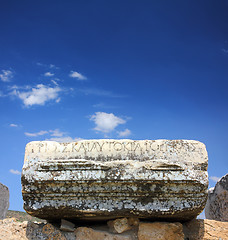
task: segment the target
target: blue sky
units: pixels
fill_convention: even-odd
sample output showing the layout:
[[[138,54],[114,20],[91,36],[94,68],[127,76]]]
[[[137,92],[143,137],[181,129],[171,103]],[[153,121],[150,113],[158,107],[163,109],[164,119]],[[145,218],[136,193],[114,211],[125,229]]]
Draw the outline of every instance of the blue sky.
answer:
[[[20,174],[23,165],[24,149],[28,141],[50,139],[60,141],[69,141],[81,139],[108,138],[152,139],[192,139],[201,141],[206,144],[209,156],[209,168],[210,186],[214,186],[216,180],[228,172],[227,156],[228,106],[228,1],[220,0],[165,1],[105,0],[85,0],[81,1],[45,0],[33,1],[1,0],[0,17],[0,107],[1,155],[0,182],[8,186],[10,190],[10,210],[23,210],[23,204],[21,195]]]

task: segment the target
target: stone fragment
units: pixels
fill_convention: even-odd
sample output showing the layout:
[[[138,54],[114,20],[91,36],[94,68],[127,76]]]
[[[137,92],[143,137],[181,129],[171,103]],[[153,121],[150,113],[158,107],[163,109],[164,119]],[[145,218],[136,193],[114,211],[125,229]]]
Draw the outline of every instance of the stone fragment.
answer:
[[[9,206],[9,192],[8,187],[7,187],[1,183],[0,184],[0,219],[4,219],[8,210]]]
[[[138,218],[161,219],[179,221],[189,220],[197,216],[204,208],[207,198],[208,177],[207,172],[207,163],[208,159],[205,145],[197,141],[189,140],[114,140],[106,139],[104,140],[85,140],[68,143],[61,143],[48,141],[38,142],[31,142],[26,146],[24,166],[22,172],[22,191],[24,202],[24,208],[30,215],[49,220],[57,220],[61,219],[72,220],[76,219],[91,220],[107,220],[128,217]]]
[[[68,232],[74,232],[75,223],[74,225],[72,222],[62,219],[61,218],[61,223],[60,230]]]
[[[213,220],[203,219],[195,219],[190,221],[183,224],[183,228],[186,240],[227,240],[228,238],[228,222],[222,222]]]
[[[184,237],[183,228],[181,223],[174,223],[158,222],[154,222],[152,223],[140,223],[139,225],[138,236],[138,240],[184,240]]]
[[[131,235],[127,235],[111,234],[107,232],[103,231],[94,230],[91,228],[84,227],[80,227],[75,230],[76,239],[79,240],[133,240],[132,236]]]
[[[139,224],[139,220],[136,218],[120,218],[122,219],[117,219],[108,221],[109,230],[114,233],[122,233],[131,229]]]
[[[228,222],[228,174],[227,174],[221,178],[216,184],[214,188],[210,188],[208,192],[208,199],[205,208],[205,217],[208,219],[220,221],[224,221]]]

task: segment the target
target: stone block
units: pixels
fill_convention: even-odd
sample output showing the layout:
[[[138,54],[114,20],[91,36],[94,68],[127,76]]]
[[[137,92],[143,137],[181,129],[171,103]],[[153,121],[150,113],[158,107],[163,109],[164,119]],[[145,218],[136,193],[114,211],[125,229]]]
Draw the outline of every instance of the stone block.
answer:
[[[205,217],[208,219],[220,221],[224,221],[228,222],[228,174],[227,174],[221,178],[216,184],[214,188],[209,188],[208,199],[205,208]]]
[[[107,222],[110,231],[114,233],[122,233],[126,231],[130,230],[135,227],[138,226],[139,222],[140,221],[136,218],[122,218],[113,220]]]
[[[76,239],[79,240],[133,240],[132,236],[128,235],[126,235],[112,234],[105,231],[95,230],[91,229],[93,228],[84,227],[80,227],[75,230]]]
[[[9,192],[8,187],[7,187],[4,185],[0,183],[0,219],[4,219],[8,210],[9,206]]]
[[[184,221],[196,217],[204,208],[207,198],[208,177],[207,172],[207,165],[208,159],[205,145],[201,142],[190,140],[116,140],[107,139],[103,140],[84,140],[76,142],[62,143],[48,141],[27,143],[24,164],[22,172],[22,191],[24,202],[24,208],[30,215],[49,220],[65,219],[70,220],[74,219],[93,220],[105,220],[126,217],[156,219],[163,219],[175,221]]]
[[[140,223],[139,225],[138,236],[138,240],[184,240],[185,238],[184,239],[183,227],[181,223],[174,223],[158,222],[155,222],[151,223]]]

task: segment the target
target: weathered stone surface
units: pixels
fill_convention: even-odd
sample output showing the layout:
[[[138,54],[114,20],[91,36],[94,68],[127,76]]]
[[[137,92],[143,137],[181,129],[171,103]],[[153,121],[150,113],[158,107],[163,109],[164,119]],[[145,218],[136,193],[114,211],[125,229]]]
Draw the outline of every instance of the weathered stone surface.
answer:
[[[0,219],[4,219],[8,210],[9,206],[9,192],[8,187],[7,187],[4,185],[0,183]]]
[[[63,231],[70,232],[74,232],[75,224],[64,219],[61,219],[61,223],[60,230]]]
[[[214,188],[211,188],[209,189],[208,198],[205,208],[205,216],[208,220],[209,219],[220,221],[227,221],[228,223],[228,174],[227,174],[221,178],[216,184]]]
[[[183,239],[183,232],[184,232],[184,240],[228,240],[228,222],[223,222],[212,220],[193,220],[184,224],[176,223],[154,222],[150,223],[140,223],[139,231],[134,232],[128,231],[121,234],[111,234],[105,226],[106,225],[100,225],[92,228],[90,227],[79,227],[73,232],[63,232],[56,226],[49,223],[22,222],[20,222],[14,218],[0,220],[0,240],[65,240],[139,240],[144,240],[157,239],[162,240]],[[183,231],[182,230],[183,225]]]
[[[183,228],[186,240],[227,240],[228,238],[228,222],[221,222],[213,220],[203,219],[194,219],[193,221],[187,222],[183,224]]]
[[[136,218],[119,218],[121,219],[117,219],[109,221],[108,222],[109,230],[114,233],[122,233],[131,229],[137,226],[138,226],[139,222],[140,221]]]
[[[82,227],[78,227],[75,232],[76,238],[78,240],[133,240],[133,238],[129,235],[109,234],[111,233],[109,233],[104,231],[94,230],[92,228]]]
[[[183,227],[181,223],[171,223],[159,222],[156,222],[152,223],[140,223],[139,225],[138,236],[138,240],[184,240]]]
[[[158,219],[169,219],[181,221],[191,219],[198,215],[203,209],[206,202],[208,181],[207,170],[207,163],[208,159],[205,145],[197,141],[187,140],[142,140],[138,141],[128,140],[85,140],[77,142],[66,143],[48,142],[30,142],[26,147],[24,164],[22,174],[22,191],[24,202],[24,209],[33,216],[51,220],[60,219],[74,219],[99,220],[127,217]]]

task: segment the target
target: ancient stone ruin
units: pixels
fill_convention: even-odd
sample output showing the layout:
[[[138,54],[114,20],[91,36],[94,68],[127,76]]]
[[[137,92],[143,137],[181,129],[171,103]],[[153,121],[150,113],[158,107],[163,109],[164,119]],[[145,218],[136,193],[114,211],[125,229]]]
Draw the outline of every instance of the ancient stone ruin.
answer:
[[[1,182],[0,185],[0,219],[4,219],[8,210],[9,206],[9,192],[8,187],[4,185]]]
[[[152,220],[162,220],[183,221],[192,219],[198,215],[204,208],[207,198],[208,177],[207,170],[208,158],[205,146],[202,142],[190,140],[109,140],[85,140],[68,143],[61,143],[48,141],[27,143],[24,164],[22,172],[22,191],[24,203],[24,208],[30,215],[49,220],[57,220],[61,219],[72,220],[106,220],[124,217],[145,218]]]
[[[227,174],[221,178],[216,184],[214,188],[210,188],[209,190],[208,199],[205,208],[205,215],[207,219],[228,222],[228,174]]]

